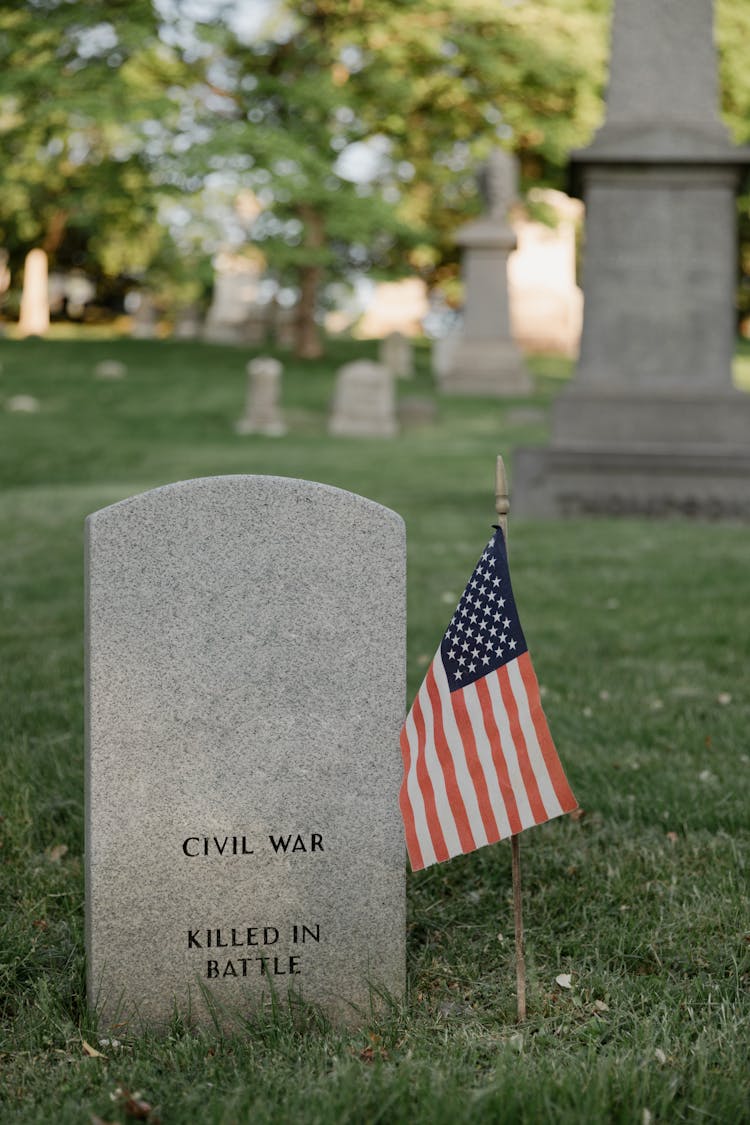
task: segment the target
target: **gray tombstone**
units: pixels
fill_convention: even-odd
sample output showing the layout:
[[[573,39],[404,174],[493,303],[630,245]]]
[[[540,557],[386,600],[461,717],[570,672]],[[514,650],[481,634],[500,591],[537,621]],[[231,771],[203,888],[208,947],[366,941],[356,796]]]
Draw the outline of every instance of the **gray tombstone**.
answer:
[[[133,339],[152,340],[158,337],[158,324],[159,314],[150,294],[141,292],[132,318],[131,329],[131,335]]]
[[[235,427],[236,432],[242,434],[260,433],[269,436],[282,436],[287,432],[280,405],[281,380],[283,369],[282,364],[273,357],[262,356],[249,361],[246,367],[248,382],[245,414]]]
[[[200,310],[197,305],[190,305],[179,308],[175,321],[173,335],[176,340],[189,341],[199,339],[202,331],[202,320]]]
[[[573,155],[573,170],[586,202],[583,335],[576,377],[554,405],[550,447],[517,451],[514,478],[514,508],[523,514],[696,514],[750,517],[750,400],[733,388],[731,368],[735,340],[736,194],[742,165],[750,164],[750,150],[733,147],[719,116],[711,0],[615,0],[607,118],[589,148]]]
[[[409,338],[399,331],[395,331],[390,333],[381,340],[379,350],[379,361],[384,366],[397,378],[410,378],[414,375],[413,345]]]
[[[401,996],[405,977],[404,841],[398,799],[402,768],[399,744],[405,689],[405,533],[399,515],[359,496],[309,481],[259,476],[229,476],[186,481],[149,491],[94,513],[87,520],[86,928],[89,1001],[101,1012],[103,1028],[166,1024],[175,1009],[210,1027],[212,1010],[223,1025],[256,1012],[274,993],[282,1003],[299,994],[345,1023],[364,1021],[380,989]]]
[[[213,295],[203,328],[203,338],[206,342],[239,345],[263,341],[265,337],[265,322],[261,333],[255,310],[258,298],[260,281],[260,270],[257,263],[231,255],[220,254],[215,275]]]
[[[508,296],[507,264],[509,255],[516,245],[516,238],[506,216],[517,192],[517,164],[513,156],[498,149],[492,156],[480,177],[480,187],[485,200],[486,212],[479,219],[460,229],[456,240],[463,249],[462,264],[465,286],[465,296],[462,326],[452,343],[445,365],[436,369],[440,388],[444,393],[497,396],[528,394],[532,388],[531,380],[511,332]]]
[[[396,414],[396,404],[393,377],[384,365],[361,359],[345,365],[338,372],[328,432],[337,436],[378,437],[392,437],[397,433]]]

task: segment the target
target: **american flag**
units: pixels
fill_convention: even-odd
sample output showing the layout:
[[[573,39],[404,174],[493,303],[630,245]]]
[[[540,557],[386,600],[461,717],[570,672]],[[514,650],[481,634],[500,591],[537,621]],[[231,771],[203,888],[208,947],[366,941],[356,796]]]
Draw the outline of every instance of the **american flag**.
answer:
[[[567,782],[542,709],[538,685],[519,620],[510,582],[506,546],[499,527],[484,551],[463,594],[400,733],[405,775],[399,796],[411,866],[415,871],[518,833],[524,829],[573,810],[578,806]]]

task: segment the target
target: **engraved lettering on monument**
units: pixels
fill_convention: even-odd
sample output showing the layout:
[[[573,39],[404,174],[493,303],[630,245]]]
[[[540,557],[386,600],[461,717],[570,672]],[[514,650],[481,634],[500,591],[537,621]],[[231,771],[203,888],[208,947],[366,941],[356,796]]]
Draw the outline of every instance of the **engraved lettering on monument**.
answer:
[[[228,1023],[291,991],[351,1024],[369,1011],[373,988],[400,995],[405,973],[404,845],[398,802],[401,768],[398,736],[404,708],[405,550],[403,523],[396,514],[364,498],[328,486],[284,478],[237,476],[180,482],[136,496],[95,513],[87,520],[87,941],[89,998],[108,1027],[137,1021],[163,1026],[176,1007],[204,1023],[215,1006]]]

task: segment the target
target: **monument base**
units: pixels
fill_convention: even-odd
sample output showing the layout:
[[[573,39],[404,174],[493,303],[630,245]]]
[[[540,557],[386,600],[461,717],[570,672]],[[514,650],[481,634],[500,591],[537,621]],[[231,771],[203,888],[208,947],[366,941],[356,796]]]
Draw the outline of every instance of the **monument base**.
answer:
[[[513,509],[517,515],[532,518],[550,518],[572,516],[635,516],[658,517],[678,515],[711,519],[750,520],[750,449],[739,447],[704,446],[677,452],[667,446],[633,444],[615,451],[599,447],[530,447],[517,449],[514,460]]]
[[[449,368],[440,379],[440,391],[446,394],[498,397],[525,395],[530,394],[533,388],[531,377],[514,342],[508,338],[497,340],[490,339],[475,341],[460,340],[456,343]]]
[[[613,451],[646,444],[660,450],[670,449],[690,455],[693,449],[704,447],[737,447],[750,449],[750,396],[732,387],[698,387],[685,381],[662,381],[658,391],[648,386],[618,384],[590,387],[575,381],[557,397],[552,409],[552,445],[556,448],[586,448],[592,445]]]

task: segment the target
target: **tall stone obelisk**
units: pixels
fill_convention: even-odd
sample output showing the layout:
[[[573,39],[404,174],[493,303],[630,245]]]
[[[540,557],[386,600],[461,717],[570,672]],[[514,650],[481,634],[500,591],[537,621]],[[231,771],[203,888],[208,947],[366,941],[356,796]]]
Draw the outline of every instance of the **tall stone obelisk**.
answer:
[[[736,195],[743,167],[750,162],[750,150],[734,147],[719,116],[712,0],[615,0],[606,120],[590,147],[572,155],[573,180],[586,202],[583,336],[576,375],[554,406],[550,447],[519,450],[515,461],[514,508],[530,516],[581,513],[705,514],[750,517],[750,397],[732,388],[731,365],[735,342]]]
[[[462,269],[466,289],[463,324],[451,350],[451,359],[439,382],[441,392],[448,394],[503,396],[530,394],[532,382],[511,332],[507,275],[508,256],[516,246],[516,236],[508,221],[508,210],[517,197],[518,183],[517,159],[499,148],[492,153],[480,176],[480,185],[485,203],[484,215],[459,230],[456,241],[462,248]]]

